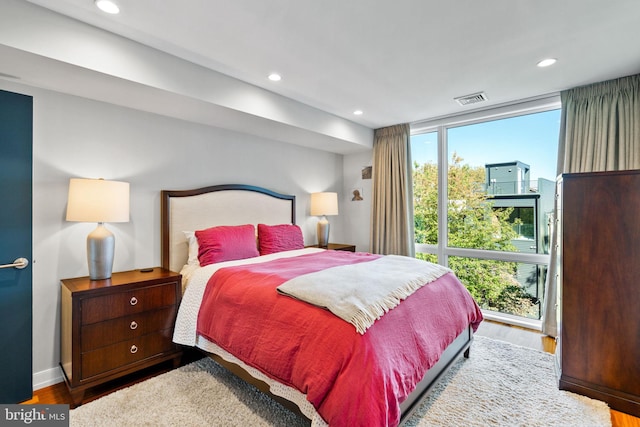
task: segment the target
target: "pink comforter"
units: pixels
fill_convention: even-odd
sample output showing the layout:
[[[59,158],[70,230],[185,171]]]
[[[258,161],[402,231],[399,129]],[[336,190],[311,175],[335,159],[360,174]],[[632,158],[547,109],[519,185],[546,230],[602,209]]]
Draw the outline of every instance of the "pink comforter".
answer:
[[[277,286],[294,277],[329,267],[373,260],[377,255],[336,251],[327,251],[243,266],[222,268],[213,275],[206,289],[198,318],[198,333],[274,379],[302,391],[330,426],[396,426],[400,419],[400,404],[415,387],[427,370],[437,362],[442,351],[470,324],[476,329],[482,319],[481,311],[464,286],[450,273],[422,287],[375,323],[364,335],[358,334],[353,326],[327,311],[276,292]]]

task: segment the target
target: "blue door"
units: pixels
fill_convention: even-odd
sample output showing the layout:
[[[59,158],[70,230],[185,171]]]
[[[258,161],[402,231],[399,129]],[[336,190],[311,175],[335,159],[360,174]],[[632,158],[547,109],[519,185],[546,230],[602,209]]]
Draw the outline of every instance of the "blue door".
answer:
[[[0,331],[0,403],[16,403],[30,399],[32,395],[32,186],[32,97],[4,91],[0,91],[0,268]]]

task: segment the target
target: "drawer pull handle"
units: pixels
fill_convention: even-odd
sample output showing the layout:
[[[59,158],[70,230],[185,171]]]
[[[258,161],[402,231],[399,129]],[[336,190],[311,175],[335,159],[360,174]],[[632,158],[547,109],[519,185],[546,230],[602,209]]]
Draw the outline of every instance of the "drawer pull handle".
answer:
[[[137,346],[133,345],[132,345],[130,349],[130,352],[133,354],[137,353],[138,349]]]
[[[130,329],[133,330],[137,329],[138,325],[137,322],[133,321],[132,321],[130,325]]]
[[[133,307],[134,306],[138,303],[138,299],[134,296],[130,299],[130,303]]]

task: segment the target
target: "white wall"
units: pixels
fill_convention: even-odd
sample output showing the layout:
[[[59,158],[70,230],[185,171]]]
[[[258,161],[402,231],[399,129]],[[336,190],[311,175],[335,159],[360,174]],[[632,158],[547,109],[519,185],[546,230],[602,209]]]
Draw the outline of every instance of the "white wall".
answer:
[[[188,122],[28,86],[0,79],[0,89],[31,95],[34,99],[33,178],[33,355],[34,389],[61,381],[59,367],[59,309],[60,279],[87,275],[86,254],[86,237],[96,224],[65,222],[68,182],[70,177],[84,177],[123,180],[131,183],[131,222],[106,225],[116,236],[114,271],[119,271],[160,265],[160,190],[165,189],[186,189],[218,184],[233,183],[259,185],[278,192],[297,195],[297,223],[302,227],[306,244],[316,244],[315,231],[316,218],[309,216],[309,193],[316,191],[343,191],[343,156],[240,133]],[[330,218],[332,241],[349,242],[355,236],[344,231],[350,209],[343,209],[340,216]]]
[[[343,165],[343,192],[341,197],[339,209],[342,222],[344,229],[345,243],[356,244],[356,251],[370,251],[370,234],[372,191],[372,179],[362,179],[362,169],[372,165],[372,156],[373,150],[362,153],[345,155]],[[363,200],[359,201],[353,201],[353,189],[360,189]]]

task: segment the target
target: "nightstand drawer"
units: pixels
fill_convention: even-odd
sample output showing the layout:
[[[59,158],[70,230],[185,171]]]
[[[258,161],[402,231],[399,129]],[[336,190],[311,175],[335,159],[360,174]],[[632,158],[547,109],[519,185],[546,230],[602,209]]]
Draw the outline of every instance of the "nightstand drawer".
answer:
[[[160,309],[128,316],[83,326],[81,329],[81,351],[84,352],[111,345],[121,341],[132,339],[155,331],[167,329],[173,327],[176,310],[175,306],[169,306],[164,308]]]
[[[152,356],[158,355],[164,352],[174,351],[174,347],[172,341],[172,329],[165,329],[167,330],[158,331],[133,339],[120,342],[112,345],[88,352],[82,354],[82,376],[83,380],[89,379],[94,376],[125,366]]]
[[[151,310],[175,304],[177,299],[175,282],[124,292],[120,292],[91,298],[83,299],[81,306],[81,323],[85,325],[99,322],[124,316]]]

